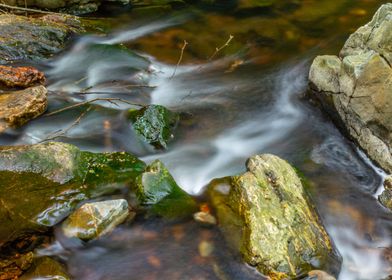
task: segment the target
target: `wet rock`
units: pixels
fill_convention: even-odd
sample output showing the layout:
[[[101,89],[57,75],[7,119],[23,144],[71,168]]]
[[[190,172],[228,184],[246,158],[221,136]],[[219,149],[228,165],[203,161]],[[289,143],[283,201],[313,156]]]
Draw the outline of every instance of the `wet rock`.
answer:
[[[173,137],[173,131],[178,122],[179,118],[178,114],[173,112],[162,106],[158,105],[150,105],[138,110],[131,110],[127,113],[129,118],[132,122],[132,125],[136,133],[146,142],[158,148],[166,148],[169,140]]]
[[[28,59],[35,60],[46,58],[60,51],[64,46],[66,41],[73,32],[81,31],[81,23],[74,17],[63,16],[63,21],[48,20],[49,17],[34,18],[9,14],[0,14],[0,63],[5,63],[11,61]],[[68,24],[72,20],[72,25]]]
[[[67,218],[62,225],[63,232],[68,238],[75,237],[84,240],[90,240],[96,238],[109,232],[118,225],[125,221],[129,213],[127,200],[122,199],[113,200],[89,203],[84,204]]]
[[[20,280],[41,279],[47,279],[66,280],[70,280],[71,278],[66,271],[62,264],[53,259],[49,257],[40,257],[42,258],[35,259],[30,269],[24,274],[20,278]]]
[[[214,250],[214,246],[211,242],[203,240],[203,241],[200,242],[198,246],[199,253],[201,257],[208,257],[212,254]]]
[[[216,225],[217,222],[215,217],[209,213],[205,212],[198,212],[193,215],[195,221],[202,224],[207,225]]]
[[[45,0],[2,0],[2,3],[14,6],[26,7],[25,6],[43,9],[58,10],[75,14],[82,14],[96,11],[102,2],[105,2],[105,0],[50,0],[51,1]],[[106,0],[112,2],[118,2],[126,4],[130,2],[127,0]]]
[[[219,224],[226,239],[231,247],[240,251],[245,261],[249,264],[256,267],[262,273],[274,279],[287,279],[295,278],[313,269],[322,268],[334,274],[338,272],[340,265],[340,259],[314,208],[310,203],[301,182],[294,169],[285,161],[273,155],[264,154],[255,156],[249,159],[247,163],[248,171],[243,174],[212,183],[208,191],[212,204],[215,208]]]
[[[33,87],[24,90],[18,91],[13,91],[4,93],[0,93],[0,133],[7,129],[9,127],[15,128],[21,126],[27,122],[39,116],[45,112],[47,108],[47,91],[45,87],[41,86]]]
[[[42,232],[64,219],[82,201],[110,193],[133,183],[138,175],[142,173],[145,168],[145,164],[132,155],[124,152],[106,153],[94,153],[81,151],[73,145],[55,142],[34,145],[10,147],[0,147],[0,246],[21,236],[35,232]]]
[[[20,87],[25,88],[37,85],[43,85],[45,82],[45,78],[44,74],[33,67],[18,67],[4,66],[0,65],[0,83],[8,87]]]
[[[11,257],[8,257],[4,259],[0,259],[0,279],[3,280],[14,279],[18,279],[19,276],[30,267],[33,261],[33,254],[34,253],[31,252],[24,254],[17,254]]]
[[[158,160],[150,164],[146,169],[144,173],[137,178],[136,183],[137,188],[136,193],[139,200],[143,205],[151,206],[151,212],[156,215],[162,216],[168,218],[182,218],[190,216],[196,211],[197,207],[195,202],[192,197],[180,188],[164,165]]]
[[[371,21],[351,35],[340,52],[340,56],[319,56],[314,60],[310,70],[309,77],[313,97],[319,100],[323,107],[332,117],[335,121],[345,129],[351,138],[355,140],[368,155],[374,161],[388,172],[392,172],[392,114],[392,31],[392,4],[389,3],[381,6]]]
[[[383,205],[391,210],[392,210],[392,176],[390,176],[386,178],[384,182],[384,190],[380,196],[379,195],[379,200]]]
[[[313,270],[308,273],[309,277],[309,279],[307,280],[336,280],[336,278],[323,271],[319,270]]]

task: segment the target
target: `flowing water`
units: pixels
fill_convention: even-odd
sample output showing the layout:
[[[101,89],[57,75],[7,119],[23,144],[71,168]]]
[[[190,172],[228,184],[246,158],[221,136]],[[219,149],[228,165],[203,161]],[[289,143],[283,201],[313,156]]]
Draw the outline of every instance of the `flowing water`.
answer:
[[[157,151],[137,140],[122,111],[131,106],[121,102],[98,101],[51,117],[37,119],[20,129],[11,131],[0,137],[0,144],[13,144],[36,143],[55,136],[62,129],[67,131],[55,140],[76,144],[82,149],[94,151],[111,151],[124,150],[134,153],[147,162],[159,158],[165,163],[181,187],[193,194],[199,194],[212,179],[243,172],[247,158],[258,153],[274,153],[288,160],[306,175],[310,182],[313,199],[327,228],[343,258],[343,264],[339,279],[381,279],[392,273],[385,249],[391,246],[392,215],[377,202],[384,175],[382,171],[375,167],[357,147],[343,136],[326,116],[304,97],[307,87],[307,75],[310,63],[316,54],[337,54],[350,33],[369,20],[382,1],[362,0],[293,0],[277,1],[274,7],[234,10],[231,3],[212,6],[200,6],[161,12],[158,8],[146,15],[146,11],[107,10],[101,14],[110,14],[112,28],[107,36],[85,35],[75,38],[67,50],[50,60],[37,66],[47,73],[50,93],[50,111],[75,103],[101,98],[120,98],[139,104],[160,104],[182,113],[181,121],[167,150]],[[197,227],[193,222],[169,224],[159,221],[136,220],[134,224],[121,226],[108,236],[86,245],[64,242],[60,233],[51,247],[39,252],[44,255],[55,255],[64,261],[75,279],[261,279],[254,269],[245,265],[225,247],[219,231]],[[184,40],[188,42],[181,63],[176,67]],[[234,38],[214,56],[215,49],[225,45],[231,34]],[[206,248],[215,248],[208,257],[202,251]],[[87,109],[77,125],[71,125]],[[124,46],[134,51],[129,53]]]

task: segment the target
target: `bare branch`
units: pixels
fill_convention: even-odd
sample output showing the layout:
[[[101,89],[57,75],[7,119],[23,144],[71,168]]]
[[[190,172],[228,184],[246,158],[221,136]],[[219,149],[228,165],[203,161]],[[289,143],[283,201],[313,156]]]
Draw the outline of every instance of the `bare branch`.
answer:
[[[171,79],[175,76],[177,69],[179,66],[183,58],[184,51],[186,47],[188,44],[188,43],[185,39],[181,48],[181,51],[180,56],[176,65],[173,73],[171,77],[169,78]]]
[[[134,103],[128,101],[120,98],[95,98],[90,100],[78,103],[65,107],[44,115],[46,117],[54,115],[65,111],[68,110],[83,106],[97,101],[105,101],[118,106],[115,102],[116,101],[128,104],[134,106],[141,107],[145,106],[145,105]]]
[[[18,7],[5,4],[0,3],[0,7],[7,9],[14,10],[24,11],[27,12],[36,13],[51,14],[64,15],[64,14],[48,11],[41,10],[37,9]]]
[[[229,46],[230,42],[233,40],[234,36],[232,35],[230,35],[228,40],[220,47],[218,49],[218,46],[212,56],[211,55],[209,59],[207,60],[210,61],[222,50],[228,46]]]

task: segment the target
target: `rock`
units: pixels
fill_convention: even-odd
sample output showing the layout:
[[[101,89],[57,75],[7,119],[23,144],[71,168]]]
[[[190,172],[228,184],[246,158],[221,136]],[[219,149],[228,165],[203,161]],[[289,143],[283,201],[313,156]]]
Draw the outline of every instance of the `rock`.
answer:
[[[13,240],[22,235],[46,231],[48,227],[54,226],[66,217],[82,201],[110,193],[133,183],[138,175],[144,171],[145,164],[132,155],[124,152],[106,153],[94,153],[81,151],[73,145],[55,142],[50,142],[42,144],[11,147],[0,147],[0,247],[5,243]]]
[[[173,136],[173,131],[178,122],[179,118],[178,114],[173,112],[162,106],[158,105],[150,105],[138,110],[128,110],[128,118],[132,121],[132,125],[137,135],[141,137],[144,141],[158,148],[166,148],[168,142]]]
[[[24,274],[19,278],[20,280],[43,279],[69,280],[71,279],[63,265],[51,258],[46,256],[34,260],[32,265],[30,269]]]
[[[193,198],[179,187],[164,165],[158,160],[152,163],[146,168],[145,172],[136,179],[136,187],[137,185],[136,193],[139,201],[144,205],[151,206],[151,212],[156,215],[172,219],[175,218],[183,218],[191,215],[196,212],[197,206]]]
[[[308,273],[309,277],[309,280],[336,280],[336,278],[323,271],[319,270],[313,270]]]
[[[216,225],[217,222],[215,217],[209,213],[200,211],[202,212],[198,212],[193,215],[195,221],[202,224],[207,225]]]
[[[0,278],[1,280],[14,279],[18,279],[19,276],[30,267],[33,261],[33,255],[32,251],[24,254],[17,254],[11,257],[7,257],[6,259],[0,259]]]
[[[384,190],[380,196],[379,195],[379,200],[383,205],[391,210],[392,210],[392,176],[388,176],[384,181]]]
[[[340,57],[334,56],[319,56],[314,60],[309,73],[310,86],[312,90],[311,97],[315,97],[338,124],[345,129],[350,137],[355,140],[371,159],[388,172],[392,172],[392,67],[392,3],[381,6],[374,16],[371,22],[360,28],[348,39],[340,53]]]
[[[2,3],[9,5],[16,6],[25,7],[25,6],[37,8],[55,10],[59,10],[76,14],[82,14],[96,11],[101,3],[105,1],[99,0],[2,0]],[[128,0],[105,0],[112,2],[120,2],[124,4],[130,3]]]
[[[247,163],[247,171],[243,174],[212,183],[208,190],[210,200],[216,211],[219,225],[229,245],[233,248],[240,251],[243,258],[248,264],[256,267],[261,273],[274,279],[292,279],[304,274],[313,269],[325,269],[334,274],[338,272],[340,265],[340,257],[336,251],[314,208],[310,203],[301,182],[294,169],[285,161],[273,155],[264,154],[251,157]]]
[[[36,18],[21,16],[10,14],[0,14],[0,65],[10,61],[30,59],[35,60],[46,58],[60,51],[65,45],[66,41],[72,33],[82,31],[81,23],[76,17],[58,16],[56,18],[61,18],[64,20],[53,20],[54,17],[47,16]]]
[[[210,256],[213,252],[214,251],[214,247],[213,243],[204,240],[199,243],[198,248],[200,256],[205,258]]]
[[[44,113],[46,111],[48,103],[47,98],[47,91],[45,87],[41,86],[33,87],[24,90],[18,91],[13,91],[4,93],[0,93],[0,133],[9,127],[16,128],[37,117]]]
[[[113,200],[89,203],[86,203],[74,212],[66,219],[62,225],[63,232],[68,238],[76,237],[83,240],[90,240],[101,236],[109,232],[118,225],[125,221],[129,213],[127,200],[122,199]]]
[[[25,88],[37,85],[44,85],[45,81],[45,77],[44,74],[33,67],[18,67],[4,66],[0,65],[0,83],[8,87],[20,87]]]

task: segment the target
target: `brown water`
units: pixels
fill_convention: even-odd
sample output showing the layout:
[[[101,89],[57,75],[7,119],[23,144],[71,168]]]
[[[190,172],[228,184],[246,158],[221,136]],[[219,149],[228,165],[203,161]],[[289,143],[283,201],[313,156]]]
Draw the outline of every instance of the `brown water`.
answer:
[[[235,10],[230,3],[212,6],[199,6],[149,14],[143,11],[108,10],[100,14],[110,15],[112,26],[108,36],[85,35],[75,39],[65,52],[38,66],[47,73],[50,92],[50,111],[73,103],[100,97],[119,97],[133,102],[161,104],[183,113],[183,118],[167,151],[156,151],[138,141],[123,116],[122,110],[130,105],[99,102],[82,118],[81,122],[57,140],[75,144],[84,149],[94,151],[127,150],[147,161],[159,158],[167,165],[180,185],[190,193],[198,194],[211,179],[243,172],[246,158],[257,153],[274,153],[288,160],[302,171],[311,181],[313,198],[328,230],[343,257],[343,264],[339,279],[380,279],[392,273],[391,266],[384,258],[385,249],[391,245],[392,215],[378,203],[376,196],[379,191],[384,174],[370,163],[368,159],[336,129],[327,117],[301,97],[307,90],[307,74],[310,62],[316,54],[337,54],[349,34],[368,21],[383,1],[361,0],[296,0],[282,1],[269,8]],[[182,223],[168,223],[158,220],[144,221],[139,217],[135,223],[122,225],[108,236],[88,244],[70,243],[58,235],[53,245],[40,253],[56,256],[64,262],[75,279],[260,279],[260,275],[246,265],[225,246],[219,231],[201,227],[190,221]],[[0,137],[0,144],[38,143],[60,129],[68,128],[86,108],[81,107],[52,117],[38,119],[20,129],[12,131]],[[188,42],[181,65],[175,69],[184,39]],[[120,42],[138,53],[132,55],[112,46]],[[224,45],[230,35],[235,37],[214,57],[215,49]],[[200,247],[214,248],[208,256],[200,251]],[[144,85],[135,89],[134,84]]]

